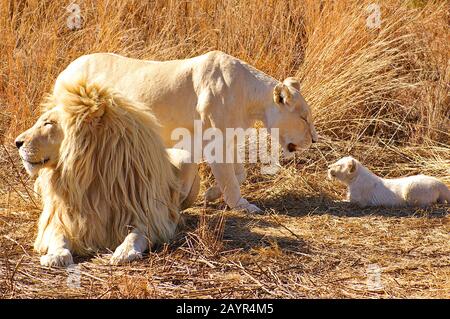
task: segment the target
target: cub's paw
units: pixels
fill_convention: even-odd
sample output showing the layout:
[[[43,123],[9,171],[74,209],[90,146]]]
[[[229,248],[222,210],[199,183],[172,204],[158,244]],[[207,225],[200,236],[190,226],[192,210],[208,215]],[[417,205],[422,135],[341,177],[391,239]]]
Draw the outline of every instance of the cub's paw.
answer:
[[[69,250],[67,249],[60,249],[55,252],[45,255],[41,256],[40,260],[40,264],[43,266],[52,267],[66,267],[74,263],[73,258]]]
[[[142,253],[136,250],[128,245],[123,245],[123,244],[119,246],[118,246],[112,256],[110,260],[110,264],[115,265],[123,264],[126,263],[143,258]]]

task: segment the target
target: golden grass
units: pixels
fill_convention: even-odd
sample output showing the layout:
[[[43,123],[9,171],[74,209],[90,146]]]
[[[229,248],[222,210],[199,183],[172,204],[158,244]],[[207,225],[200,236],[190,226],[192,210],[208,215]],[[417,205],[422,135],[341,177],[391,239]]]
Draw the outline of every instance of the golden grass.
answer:
[[[393,177],[423,172],[440,178],[450,185],[450,107],[449,88],[450,78],[449,3],[445,1],[381,0],[382,24],[380,29],[367,29],[365,23],[367,1],[284,1],[278,0],[158,1],[78,0],[83,16],[83,28],[73,32],[66,27],[66,1],[11,1],[0,3],[0,163],[0,297],[11,298],[26,297],[156,298],[177,297],[296,298],[300,297],[329,298],[361,297],[376,298],[447,298],[450,294],[450,229],[448,204],[425,209],[362,209],[341,203],[345,190],[342,185],[325,179],[326,165],[342,156],[351,154],[382,176]],[[242,188],[244,196],[267,210],[259,216],[226,209],[220,201],[204,209],[201,200],[184,214],[186,222],[173,244],[155,249],[142,261],[121,267],[106,266],[107,255],[78,260],[82,276],[79,290],[67,286],[68,270],[42,268],[32,248],[40,206],[32,200],[32,182],[24,173],[12,144],[14,137],[36,119],[41,98],[51,88],[56,76],[71,60],[85,53],[108,51],[139,58],[166,59],[190,57],[216,48],[243,59],[278,79],[294,75],[301,79],[303,94],[313,108],[321,140],[310,150],[283,164],[283,169],[275,176],[261,176],[258,165],[249,165],[249,178]],[[381,268],[381,290],[372,290],[366,285],[370,264]],[[203,190],[213,181],[209,169],[202,166]]]

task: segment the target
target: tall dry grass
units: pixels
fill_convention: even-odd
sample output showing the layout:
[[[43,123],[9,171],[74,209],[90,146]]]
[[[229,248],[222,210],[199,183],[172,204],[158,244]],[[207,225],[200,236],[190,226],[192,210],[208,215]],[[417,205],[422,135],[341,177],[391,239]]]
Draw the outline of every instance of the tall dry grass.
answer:
[[[383,3],[382,9],[382,24],[379,29],[367,30],[364,22],[366,15],[363,5],[350,6],[344,1],[328,1],[323,6],[322,11],[315,10],[314,6],[307,6],[306,35],[308,45],[306,50],[304,62],[298,73],[305,87],[304,93],[315,108],[318,121],[325,131],[346,138],[360,138],[364,136],[378,136],[391,140],[406,142],[410,141],[421,142],[428,138],[448,142],[450,108],[448,96],[450,45],[448,40],[449,30],[446,22],[448,18],[448,5],[445,1],[431,2],[416,9],[413,1]]]
[[[70,61],[83,54],[102,51],[109,51],[137,58],[166,59],[190,57],[214,49],[219,49],[245,60],[278,79],[294,75],[300,76],[304,94],[314,109],[319,127],[323,134],[339,138],[382,137],[390,141],[419,142],[430,139],[445,143],[449,138],[449,99],[448,95],[450,47],[448,21],[448,1],[395,1],[381,2],[382,24],[379,29],[367,29],[365,21],[368,15],[366,8],[369,1],[255,1],[150,1],[86,0],[74,1],[81,6],[83,28],[72,32],[66,25],[68,1],[8,1],[0,3],[0,27],[2,31],[0,45],[1,65],[0,96],[2,132],[10,138],[19,131],[30,125],[37,113],[37,106],[44,92],[49,90],[56,76]]]

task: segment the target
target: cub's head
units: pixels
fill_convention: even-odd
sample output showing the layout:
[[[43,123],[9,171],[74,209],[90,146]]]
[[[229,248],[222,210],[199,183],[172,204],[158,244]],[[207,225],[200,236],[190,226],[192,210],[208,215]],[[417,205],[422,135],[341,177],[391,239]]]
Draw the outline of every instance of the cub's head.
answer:
[[[308,149],[312,143],[317,142],[318,138],[313,122],[310,108],[300,92],[300,84],[295,78],[289,77],[274,87],[273,99],[278,108],[276,114],[269,115],[270,128],[279,128],[280,141],[285,157],[288,158],[292,157],[295,151]]]
[[[63,118],[63,113],[60,107],[55,107],[55,108],[48,110],[43,113],[32,127],[21,134],[15,139],[15,144],[19,151],[20,156],[27,172],[32,176],[36,175],[41,168],[48,167],[55,167],[59,159],[59,149],[64,137],[64,134],[62,126]]]
[[[349,184],[358,174],[358,170],[361,164],[354,158],[350,156],[344,157],[328,167],[328,178],[331,179],[335,178],[336,179],[347,184]]]

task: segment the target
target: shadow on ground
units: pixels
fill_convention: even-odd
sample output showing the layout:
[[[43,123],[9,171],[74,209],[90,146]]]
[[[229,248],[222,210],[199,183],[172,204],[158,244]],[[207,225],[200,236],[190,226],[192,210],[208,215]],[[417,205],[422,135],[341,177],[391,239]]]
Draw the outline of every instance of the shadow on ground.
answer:
[[[436,205],[426,208],[409,207],[403,208],[391,208],[375,207],[361,208],[356,205],[333,199],[324,195],[318,196],[310,196],[300,197],[298,193],[293,191],[275,198],[261,199],[253,202],[266,210],[274,209],[277,213],[293,217],[298,217],[310,215],[325,215],[325,214],[342,217],[362,217],[367,216],[398,217],[418,217],[441,218],[447,215],[450,211],[450,205]]]
[[[250,252],[255,249],[270,247],[275,243],[280,249],[301,253],[310,254],[310,249],[306,241],[296,236],[287,236],[273,232],[255,232],[254,229],[278,229],[282,228],[275,219],[269,218],[271,214],[296,218],[296,217],[330,215],[340,217],[360,217],[375,216],[395,218],[414,218],[418,217],[439,218],[447,216],[450,211],[449,205],[435,205],[427,209],[415,208],[361,208],[349,203],[335,200],[325,195],[317,196],[301,196],[297,193],[289,192],[275,198],[267,198],[252,201],[265,211],[260,214],[238,212],[227,210],[221,200],[210,205],[205,209],[198,205],[183,214],[184,223],[174,241],[168,246],[169,250],[173,252],[182,247],[186,247],[187,240],[192,235],[201,237],[198,230],[206,226],[203,239],[206,245],[210,245],[211,237],[207,238],[209,233],[216,237],[217,241],[221,245],[220,252],[235,250],[245,252]],[[74,256],[75,264],[94,260],[96,256],[85,257]],[[151,248],[153,253],[162,253],[167,247],[159,246]],[[219,228],[219,221],[222,215],[224,219],[223,227]],[[99,254],[104,256],[109,251],[103,251]]]
[[[281,248],[288,249],[297,252],[308,253],[309,250],[306,242],[300,238],[291,238],[284,236],[261,234],[251,230],[253,228],[278,228],[280,225],[275,222],[264,220],[257,215],[253,214],[249,214],[246,216],[232,214],[224,217],[224,226],[222,231],[221,240],[223,244],[223,250],[232,250],[236,249],[244,251],[271,246],[274,242]],[[184,220],[185,224],[180,234],[183,238],[188,233],[198,231],[201,221],[201,216],[190,214],[184,216]],[[210,221],[209,230],[213,232],[217,231],[217,222],[221,213],[207,217]]]

